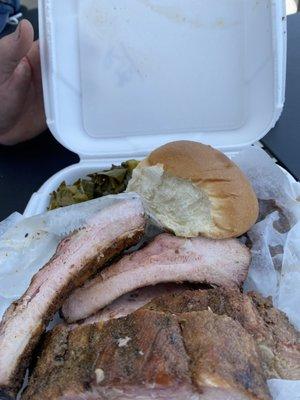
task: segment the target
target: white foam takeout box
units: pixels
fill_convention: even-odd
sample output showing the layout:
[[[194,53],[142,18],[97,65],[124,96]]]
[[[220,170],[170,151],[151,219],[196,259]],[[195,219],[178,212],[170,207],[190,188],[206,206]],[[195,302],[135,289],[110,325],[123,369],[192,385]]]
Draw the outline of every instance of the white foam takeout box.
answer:
[[[32,197],[25,211],[25,217],[44,212],[49,204],[49,194],[64,180],[70,183],[89,173],[121,162],[127,159],[143,157],[156,147],[173,140],[188,139],[210,144],[230,155],[257,142],[274,126],[280,115],[284,105],[286,60],[286,21],[284,0],[52,0],[39,0],[40,41],[44,96],[48,127],[60,143],[80,156],[80,162],[59,172],[47,181]]]

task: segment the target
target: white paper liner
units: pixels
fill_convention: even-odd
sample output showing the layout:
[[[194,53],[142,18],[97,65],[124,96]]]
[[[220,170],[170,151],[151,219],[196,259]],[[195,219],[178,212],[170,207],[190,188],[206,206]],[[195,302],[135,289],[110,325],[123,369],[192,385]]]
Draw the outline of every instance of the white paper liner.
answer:
[[[281,380],[277,380],[273,379],[268,381],[268,384],[273,400],[300,400],[300,381]]]
[[[279,168],[274,165],[274,161],[261,149],[256,147],[252,147],[237,154],[233,159],[240,167],[250,180],[259,199],[272,203],[275,199],[277,209],[272,212],[263,220],[256,225],[247,233],[252,243],[252,262],[245,286],[245,290],[254,290],[265,296],[273,296],[273,305],[286,313],[293,324],[300,330],[300,203],[300,184],[292,179]]]

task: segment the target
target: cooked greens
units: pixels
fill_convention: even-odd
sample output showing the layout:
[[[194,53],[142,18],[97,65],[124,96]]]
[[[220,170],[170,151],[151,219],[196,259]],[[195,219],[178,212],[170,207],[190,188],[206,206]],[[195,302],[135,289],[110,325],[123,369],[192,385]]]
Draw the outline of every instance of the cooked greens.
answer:
[[[132,171],[136,168],[139,162],[136,160],[129,160],[124,162],[119,166],[112,165],[111,169],[102,171],[88,175],[88,177],[83,179],[78,180],[71,185],[67,185],[66,182],[62,182],[58,188],[51,195],[50,203],[48,209],[51,210],[90,200],[112,194],[117,194],[124,192],[132,175]]]

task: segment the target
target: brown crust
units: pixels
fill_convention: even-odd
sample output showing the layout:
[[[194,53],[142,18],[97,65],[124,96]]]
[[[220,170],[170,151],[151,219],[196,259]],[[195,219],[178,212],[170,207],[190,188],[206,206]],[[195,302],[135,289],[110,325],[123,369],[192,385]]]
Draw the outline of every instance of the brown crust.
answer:
[[[213,313],[220,315],[226,315],[234,320],[239,322],[243,327],[256,341],[262,362],[265,375],[267,379],[275,379],[300,380],[300,335],[290,323],[284,313],[274,308],[270,299],[266,299],[256,293],[243,294],[238,289],[232,289],[216,288],[218,289],[200,290],[193,291],[189,290],[183,291],[179,293],[167,294],[154,299],[143,308],[156,311],[167,312],[173,314],[180,314],[190,312],[196,312],[211,309]]]
[[[59,309],[72,290],[81,285],[90,277],[99,270],[112,258],[123,250],[132,246],[140,240],[144,232],[144,226],[132,232],[128,232],[126,236],[122,236],[111,246],[104,251],[101,247],[101,255],[88,260],[84,267],[76,277],[72,276],[72,280],[67,283],[61,292],[57,293],[57,295],[53,300],[43,320],[33,334],[31,339],[22,355],[20,355],[17,365],[19,365],[11,376],[9,385],[5,386],[0,386],[0,394],[5,394],[14,398],[18,392],[22,384],[24,374],[31,361],[32,353],[51,318]],[[6,321],[8,321],[18,304],[22,302],[22,300],[26,295],[27,291],[19,300],[10,306],[3,317],[0,327],[0,336],[5,327]],[[59,251],[60,244],[57,251]],[[54,259],[52,258],[49,263]],[[34,281],[35,277],[31,280]]]
[[[153,390],[157,388],[170,389],[174,393],[183,386],[189,388],[191,393],[195,393],[193,382],[199,392],[210,386],[210,382],[205,382],[205,378],[215,380],[220,389],[245,393],[245,397],[255,400],[269,400],[268,392],[253,338],[236,322],[226,316],[220,316],[208,311],[187,313],[177,316],[166,313],[141,309],[126,317],[104,323],[79,327],[70,332],[67,327],[57,327],[49,334],[28,387],[22,400],[51,400],[65,398],[87,398],[93,389],[114,388],[121,391],[132,387],[132,394],[138,388]],[[98,369],[104,373],[99,383],[95,373]],[[122,345],[119,340],[129,339]]]
[[[215,226],[213,230],[202,235],[218,239],[237,237],[248,231],[258,218],[258,202],[251,184],[239,168],[229,158],[219,151],[209,146],[200,143],[188,141],[178,141],[169,143],[155,150],[141,163],[140,167],[146,166],[163,165],[165,171],[171,175],[182,179],[191,180],[193,183],[206,192],[211,202],[212,208],[211,215]]]
[[[28,389],[24,393],[23,400],[58,399],[68,392],[79,393],[89,391],[93,386],[97,386],[95,379],[95,369],[101,369],[106,372],[103,383],[116,388],[125,385],[143,385],[144,382],[166,386],[185,384],[191,385],[188,364],[188,360],[181,337],[181,333],[176,317],[165,314],[141,310],[119,320],[111,320],[104,324],[96,324],[80,327],[70,332],[66,327],[58,326],[52,332],[48,333],[46,342],[43,346],[43,350],[31,379]],[[127,337],[131,340],[123,347],[118,344],[118,339]],[[164,347],[165,353],[160,356],[160,350]],[[143,349],[144,355],[139,354]]]
[[[239,393],[243,393],[248,399],[257,400],[259,399],[264,400],[271,399],[268,393],[268,389],[265,380],[255,342],[252,337],[244,329],[238,322],[225,315],[218,315],[209,310],[207,311],[184,313],[179,316],[186,350],[191,360],[190,367],[194,382],[199,389],[205,388],[207,384],[207,380],[212,381],[208,385],[236,389]]]
[[[96,353],[94,347],[94,339],[101,335],[101,328],[97,325],[92,325],[80,328],[74,333],[70,332],[65,326],[59,325],[45,335],[45,340],[42,346],[42,352],[37,359],[37,364],[33,373],[30,379],[30,384],[23,394],[22,399],[40,399],[47,400],[58,399],[62,395],[61,384],[59,377],[59,371],[63,371],[67,364],[69,378],[72,388],[82,390],[82,383],[87,380],[91,372],[88,368],[84,369],[78,368],[80,363],[91,363],[92,366],[95,361]],[[71,381],[71,375],[76,376],[76,380]],[[74,363],[67,363],[70,357]],[[42,380],[37,373],[43,376]]]
[[[155,354],[154,365],[163,365],[160,361],[173,354],[182,355],[182,351],[178,352],[166,351],[165,340],[159,345],[155,340],[155,346],[151,347],[152,342],[147,339],[153,330],[174,326],[174,320],[179,321],[185,352],[189,359],[189,368],[190,374],[186,375],[185,369],[181,369],[179,376],[190,376],[201,391],[206,384],[204,379],[211,378],[221,386],[226,385],[241,391],[246,387],[246,398],[269,400],[268,390],[265,384],[266,378],[298,379],[269,374],[271,369],[260,350],[261,342],[277,354],[279,341],[288,347],[299,344],[299,336],[289,323],[283,313],[273,308],[270,301],[256,294],[245,295],[237,290],[210,289],[208,290],[186,290],[180,293],[166,294],[155,299],[142,309],[126,317],[104,323],[77,327],[71,334],[67,326],[56,327],[52,332],[47,334],[48,339],[43,346],[43,351],[25,394],[24,400],[54,399],[60,396],[69,388],[79,393],[88,391],[93,383],[95,368],[102,368],[109,385],[124,386],[128,383],[142,385],[158,369],[148,362],[141,365],[138,350],[142,350],[146,355],[146,348]],[[124,347],[116,346],[116,339],[130,337],[128,345]],[[178,336],[172,327],[171,336],[173,345],[178,345]],[[278,353],[279,358],[284,357],[283,353]],[[284,373],[289,374],[288,367]]]

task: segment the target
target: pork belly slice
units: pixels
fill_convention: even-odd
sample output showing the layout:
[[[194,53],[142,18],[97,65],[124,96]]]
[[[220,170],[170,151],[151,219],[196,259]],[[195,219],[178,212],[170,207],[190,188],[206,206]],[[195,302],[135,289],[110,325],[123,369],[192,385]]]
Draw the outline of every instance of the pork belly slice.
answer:
[[[82,324],[88,325],[94,323],[105,322],[109,320],[124,317],[131,314],[140,308],[141,308],[147,304],[152,300],[165,294],[169,294],[178,293],[188,289],[187,285],[181,285],[170,283],[160,284],[154,286],[145,287],[137,289],[122,296],[117,299],[103,309],[84,320]],[[79,325],[73,324],[75,328]],[[69,325],[71,329],[73,325]]]
[[[72,400],[81,399],[114,400],[139,399],[210,400],[244,400],[253,399],[268,400],[269,396],[253,339],[238,323],[225,316],[219,316],[208,311],[183,314],[179,318],[170,314],[145,309],[137,311],[126,317],[102,323],[82,326],[70,331],[64,326],[57,327],[48,335],[36,367],[22,400]]]
[[[28,365],[31,354],[47,324],[54,314],[61,306],[65,299],[74,288],[80,285],[114,256],[126,248],[136,244],[143,234],[145,225],[144,211],[140,199],[134,197],[127,200],[123,200],[95,214],[88,224],[62,241],[52,259],[34,276],[28,289],[24,295],[8,309],[0,325],[0,393],[7,393],[14,396],[22,381],[24,371]]]
[[[208,290],[198,290],[194,291],[188,290],[177,293],[166,294],[156,298],[146,305],[145,308],[156,311],[178,314],[195,311],[211,310],[218,315],[226,315],[239,322],[250,335],[255,339],[262,362],[265,375],[267,379],[275,379],[300,380],[300,334],[289,322],[285,314],[273,307],[270,299],[265,299],[257,293],[242,294],[238,289],[231,289],[217,288]]]
[[[62,311],[65,318],[68,322],[74,322],[88,317],[109,304],[122,295],[138,288],[165,282],[201,282],[228,287],[240,286],[246,278],[250,262],[250,251],[236,239],[224,240],[212,240],[204,238],[183,239],[167,234],[163,234],[158,236],[146,247],[132,254],[125,256],[118,262],[104,270],[100,275],[88,282],[82,287],[74,291],[64,304]]]

